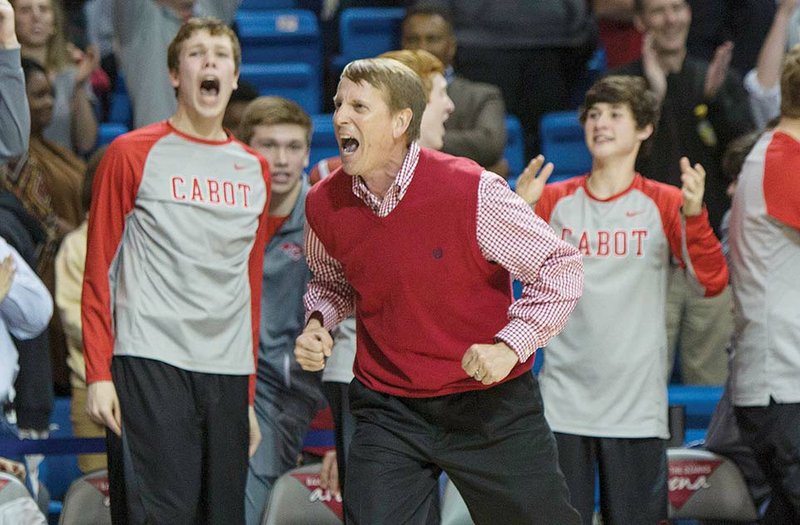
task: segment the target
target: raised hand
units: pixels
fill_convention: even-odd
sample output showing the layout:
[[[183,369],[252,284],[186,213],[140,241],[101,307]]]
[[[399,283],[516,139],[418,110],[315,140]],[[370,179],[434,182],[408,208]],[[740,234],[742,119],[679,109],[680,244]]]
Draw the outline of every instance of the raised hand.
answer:
[[[7,49],[20,47],[16,36],[15,29],[15,17],[13,8],[9,1],[10,0],[0,0],[0,49]]]
[[[534,206],[540,198],[547,181],[554,169],[554,165],[550,163],[545,164],[545,159],[541,154],[531,160],[517,180],[516,187],[516,193],[526,201],[529,205]]]
[[[704,89],[704,95],[707,101],[715,98],[720,88],[723,84],[728,73],[732,56],[734,45],[732,41],[727,41],[716,48],[713,59],[709,65],[705,78]]]
[[[663,100],[666,94],[667,88],[667,74],[659,62],[657,53],[654,46],[654,40],[651,33],[646,33],[643,39],[642,52],[642,61],[643,71],[648,82],[651,91],[655,93],[659,101]]]
[[[89,79],[93,71],[99,67],[100,63],[99,51],[95,45],[89,45],[84,52],[73,46],[71,53],[73,61],[77,68],[75,79],[76,86],[80,86]]]
[[[705,170],[701,164],[697,163],[692,167],[687,157],[682,157],[680,161],[683,202],[683,214],[687,217],[697,216],[702,212],[705,178],[706,174]]]

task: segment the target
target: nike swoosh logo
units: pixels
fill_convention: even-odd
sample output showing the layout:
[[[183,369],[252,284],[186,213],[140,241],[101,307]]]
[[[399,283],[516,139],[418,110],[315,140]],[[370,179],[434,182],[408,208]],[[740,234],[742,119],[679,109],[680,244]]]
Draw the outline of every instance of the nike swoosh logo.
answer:
[[[238,171],[241,170],[245,169],[245,167],[246,166],[235,163],[234,165],[234,169]]]

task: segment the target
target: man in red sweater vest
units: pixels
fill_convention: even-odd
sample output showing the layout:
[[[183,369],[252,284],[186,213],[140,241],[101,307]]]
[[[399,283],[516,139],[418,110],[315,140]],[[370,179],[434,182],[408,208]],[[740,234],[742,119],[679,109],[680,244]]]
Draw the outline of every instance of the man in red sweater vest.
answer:
[[[559,468],[554,440],[544,415],[537,382],[530,372],[534,353],[562,329],[582,292],[583,274],[580,253],[559,239],[500,178],[472,161],[421,148],[417,143],[426,98],[419,76],[398,61],[379,58],[355,61],[344,69],[335,98],[334,125],[343,165],[309,191],[307,209],[306,253],[313,275],[305,299],[308,324],[296,342],[295,355],[305,370],[321,370],[333,344],[328,331],[355,310],[357,319],[357,353],[349,395],[356,426],[348,460],[348,480],[344,495],[345,515],[349,524],[424,523],[440,473],[444,470],[460,491],[476,523],[580,523]],[[522,298],[512,301],[511,275],[523,282]]]

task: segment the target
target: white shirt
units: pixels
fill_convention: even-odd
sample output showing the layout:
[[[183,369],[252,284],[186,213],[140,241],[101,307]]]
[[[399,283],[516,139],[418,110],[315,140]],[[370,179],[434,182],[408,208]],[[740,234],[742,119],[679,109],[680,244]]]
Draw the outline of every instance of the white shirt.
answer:
[[[13,259],[16,270],[8,293],[0,302],[0,402],[13,400],[14,393],[13,385],[18,369],[18,352],[10,336],[23,340],[31,339],[42,333],[48,325],[53,312],[53,301],[46,287],[15,249],[0,236],[0,262],[10,255]]]

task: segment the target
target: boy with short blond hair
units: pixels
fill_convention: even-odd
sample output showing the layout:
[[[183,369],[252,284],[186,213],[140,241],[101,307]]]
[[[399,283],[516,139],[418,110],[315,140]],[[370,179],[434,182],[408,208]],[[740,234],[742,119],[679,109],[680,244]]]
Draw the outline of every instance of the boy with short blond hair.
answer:
[[[94,420],[108,427],[112,515],[115,523],[243,523],[248,441],[251,455],[261,438],[252,406],[255,388],[254,364],[258,349],[262,266],[270,185],[266,160],[225,132],[222,126],[223,111],[238,80],[240,53],[235,35],[219,19],[190,19],[180,29],[169,51],[170,81],[177,94],[178,109],[171,118],[121,136],[111,144],[97,171],[89,219],[87,254],[82,303],[82,317],[87,386],[87,411]]]

